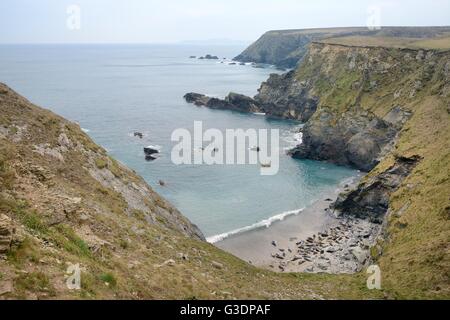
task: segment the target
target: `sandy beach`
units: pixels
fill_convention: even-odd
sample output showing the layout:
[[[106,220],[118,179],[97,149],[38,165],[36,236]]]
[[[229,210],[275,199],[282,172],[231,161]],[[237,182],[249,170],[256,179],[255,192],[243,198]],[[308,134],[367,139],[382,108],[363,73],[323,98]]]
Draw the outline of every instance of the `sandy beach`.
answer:
[[[268,227],[264,227],[236,234],[215,243],[216,246],[256,266],[280,272],[329,272],[336,273],[357,271],[364,262],[365,254],[363,250],[376,232],[373,224],[358,219],[336,218],[329,207],[335,200],[339,193],[357,184],[362,176],[358,176],[351,184],[343,186],[332,192],[322,194],[321,198],[295,215],[288,216],[284,220],[274,222]]]
[[[250,262],[255,265],[267,267],[272,263],[273,259],[271,255],[274,251],[273,241],[275,241],[278,247],[286,247],[303,239],[305,239],[338,223],[337,219],[333,217],[330,212],[325,211],[329,206],[331,202],[324,200],[328,198],[333,199],[330,194],[321,196],[325,199],[317,201],[297,214],[286,217],[284,220],[275,222],[270,226],[252,230],[231,236],[215,244],[220,248],[235,255],[244,260]]]

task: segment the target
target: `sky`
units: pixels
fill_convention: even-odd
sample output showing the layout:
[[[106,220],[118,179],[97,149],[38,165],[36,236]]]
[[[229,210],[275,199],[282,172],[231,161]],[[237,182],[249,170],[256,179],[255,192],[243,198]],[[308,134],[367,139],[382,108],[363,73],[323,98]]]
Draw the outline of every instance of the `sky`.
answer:
[[[248,42],[253,41],[268,30],[328,27],[363,26],[376,20],[380,25],[402,26],[450,25],[450,0],[342,0],[338,1],[334,0],[0,0],[0,43],[174,43],[186,41],[202,41],[215,39],[225,42],[229,40]]]

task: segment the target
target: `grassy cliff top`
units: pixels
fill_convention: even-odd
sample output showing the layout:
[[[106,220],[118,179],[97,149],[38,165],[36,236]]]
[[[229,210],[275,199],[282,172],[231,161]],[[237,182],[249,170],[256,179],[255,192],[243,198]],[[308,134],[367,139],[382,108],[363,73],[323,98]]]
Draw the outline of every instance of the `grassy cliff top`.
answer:
[[[398,47],[410,45],[416,47],[448,49],[448,37],[450,33],[450,27],[394,27],[386,26],[378,30],[370,30],[366,27],[330,28],[305,29],[291,30],[277,30],[269,31],[264,34],[239,55],[235,59],[239,61],[266,63],[291,68],[296,66],[298,62],[302,60],[307,51],[308,45],[314,41],[322,41],[328,39],[334,43],[349,45],[368,46],[381,46]]]
[[[423,38],[411,37],[413,38],[401,37],[375,36],[353,36],[329,38],[319,41],[323,43],[349,46],[359,46],[363,47],[367,46],[372,47],[400,48],[419,49],[450,50],[450,32],[445,32],[447,33],[440,34],[435,37],[429,38]]]
[[[344,36],[356,33],[363,34],[369,36],[408,38],[432,38],[440,36],[446,33],[450,32],[450,26],[422,26],[418,27],[412,26],[383,26],[379,29],[371,30],[366,27],[343,27],[321,28],[292,29],[282,30],[272,30],[265,33],[265,35],[297,35],[316,34],[320,33],[332,35],[333,34],[341,34]]]

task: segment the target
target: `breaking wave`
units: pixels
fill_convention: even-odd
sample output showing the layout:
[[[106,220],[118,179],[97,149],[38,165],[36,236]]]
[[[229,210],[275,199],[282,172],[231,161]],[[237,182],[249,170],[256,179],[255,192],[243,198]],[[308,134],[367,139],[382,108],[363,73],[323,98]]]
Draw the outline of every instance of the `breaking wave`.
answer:
[[[284,220],[287,216],[297,215],[305,209],[303,208],[300,209],[298,209],[284,212],[261,221],[248,226],[247,226],[227,232],[209,237],[208,236],[206,240],[210,243],[215,243],[223,240],[231,236],[242,233],[261,228],[267,228],[271,226],[275,222]]]

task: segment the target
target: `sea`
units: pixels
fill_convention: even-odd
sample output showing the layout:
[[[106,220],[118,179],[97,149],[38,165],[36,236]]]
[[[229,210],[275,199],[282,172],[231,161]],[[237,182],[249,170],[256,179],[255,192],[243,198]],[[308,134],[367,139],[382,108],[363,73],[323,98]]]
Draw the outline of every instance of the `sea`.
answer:
[[[224,98],[230,91],[255,96],[260,85],[272,73],[282,73],[274,67],[256,68],[251,65],[232,64],[231,59],[243,50],[245,46],[230,45],[152,44],[100,44],[96,45],[78,44],[65,45],[44,44],[40,45],[0,45],[0,80],[37,105],[51,110],[78,124],[97,143],[106,149],[109,154],[141,175],[152,188],[172,203],[186,216],[201,229],[211,243],[236,233],[266,227],[290,215],[301,215],[301,210],[354,178],[358,171],[322,162],[292,159],[285,152],[301,142],[301,123],[284,120],[269,119],[262,115],[209,109],[185,103],[183,95],[189,91]],[[227,129],[278,129],[280,134],[280,168],[276,175],[260,175],[260,165],[250,164],[230,165],[176,164],[172,161],[171,152],[176,143],[170,138],[175,129],[193,130],[194,121],[201,121],[204,129],[215,128],[223,132]],[[149,145],[160,147],[160,153],[155,161],[146,161],[143,148]],[[205,60],[190,58],[207,54],[216,55],[219,60]],[[134,136],[134,132],[142,132],[142,139]]]

